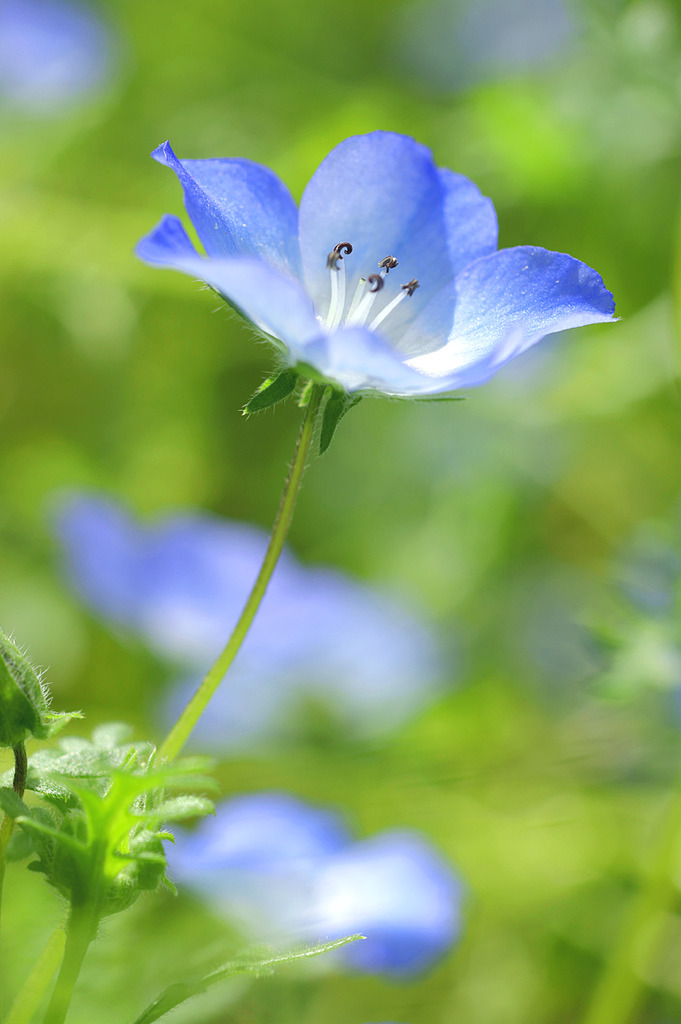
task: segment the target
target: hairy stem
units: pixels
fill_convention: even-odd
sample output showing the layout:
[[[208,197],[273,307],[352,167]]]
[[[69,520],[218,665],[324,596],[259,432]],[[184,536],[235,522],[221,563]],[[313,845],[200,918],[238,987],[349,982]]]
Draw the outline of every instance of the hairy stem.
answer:
[[[62,1024],[65,1020],[78,977],[87,951],[96,934],[99,916],[95,908],[95,900],[84,903],[72,905],[66,929],[66,941],[61,966],[55,987],[46,1012],[44,1024]]]
[[[171,761],[178,755],[233,661],[253,621],[281,553],[292,518],[297,496],[305,469],[317,419],[325,388],[320,385],[313,385],[301,428],[292,465],[282,495],[268,548],[255,583],[233,632],[221,654],[210,669],[159,750],[159,757]]]
[[[626,917],[620,934],[598,984],[584,1019],[584,1024],[629,1024],[640,1003],[643,993],[645,969],[650,965],[658,951],[665,923],[665,913],[676,899],[675,875],[681,850],[681,781],[671,799],[650,859],[649,868]]]

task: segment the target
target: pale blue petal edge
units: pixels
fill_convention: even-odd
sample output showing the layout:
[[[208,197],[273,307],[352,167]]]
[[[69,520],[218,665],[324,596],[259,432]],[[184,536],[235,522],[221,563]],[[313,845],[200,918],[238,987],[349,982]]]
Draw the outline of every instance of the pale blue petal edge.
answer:
[[[586,325],[614,321],[614,299],[595,270],[571,256],[535,247],[523,246],[500,251],[476,261],[460,273],[453,284],[454,300],[453,322],[447,332],[448,342],[440,348],[409,359],[407,364],[423,375],[420,394],[435,393],[484,383],[505,363],[551,333]],[[451,296],[444,290],[413,325],[411,331],[432,335],[436,323],[451,306]]]
[[[440,168],[439,173],[444,192],[444,214],[449,254],[454,277],[473,261],[496,251],[498,243],[498,224],[493,201],[482,194],[479,188],[469,178],[445,168]]]
[[[172,215],[166,215],[153,230],[138,243],[135,251],[139,258],[150,264],[179,270],[204,281],[219,292],[261,331],[280,340],[289,351],[294,360],[302,356],[305,344],[319,336],[320,327],[309,299],[297,281],[258,259],[221,257],[217,258],[204,258],[197,253],[180,220]]]
[[[420,373],[407,366],[393,349],[377,334],[365,328],[343,328],[328,335],[321,336],[306,346],[303,355],[303,360],[325,377],[337,383],[348,392],[373,391],[394,395],[417,393],[424,379]]]
[[[298,240],[298,209],[288,189],[273,171],[263,165],[244,159],[179,160],[169,144],[165,142],[152,153],[152,157],[175,172],[183,188],[186,209],[208,256],[244,256],[262,259],[299,277],[300,271],[300,254]]]

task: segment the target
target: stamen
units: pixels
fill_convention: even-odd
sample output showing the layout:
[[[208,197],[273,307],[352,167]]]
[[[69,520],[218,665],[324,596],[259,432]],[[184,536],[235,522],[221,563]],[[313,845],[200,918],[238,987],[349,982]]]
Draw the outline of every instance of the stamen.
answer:
[[[355,291],[348,314],[348,321],[350,321],[360,303],[366,282],[366,278],[360,278]]]
[[[409,296],[412,296],[419,284],[415,278],[407,284],[402,286],[400,291],[380,312],[369,325],[369,330],[374,330],[387,318],[402,301]]]
[[[347,326],[363,326],[374,303],[376,294],[383,288],[384,284],[382,275],[378,274],[371,274],[367,279],[368,289],[363,296],[353,313],[349,315],[346,322]]]
[[[380,260],[378,264],[379,268],[385,268],[386,275],[390,271],[388,270],[398,267],[398,260],[393,256],[389,255],[384,258]]]
[[[348,255],[352,253],[353,247],[351,243],[347,242],[341,242],[336,245],[327,257],[327,269],[339,269],[339,263],[343,258],[343,254]]]
[[[330,329],[335,329],[341,320],[345,304],[346,280],[345,267],[343,261],[343,254],[349,255],[353,249],[350,242],[342,242],[337,244],[327,257],[327,265],[331,274],[331,297],[326,322]]]
[[[341,256],[341,261],[338,270],[331,272],[332,280],[332,288],[331,301],[329,310],[328,323],[329,329],[333,330],[337,328],[341,320],[345,306],[346,288],[346,277],[345,266]],[[337,285],[334,290],[334,283]]]

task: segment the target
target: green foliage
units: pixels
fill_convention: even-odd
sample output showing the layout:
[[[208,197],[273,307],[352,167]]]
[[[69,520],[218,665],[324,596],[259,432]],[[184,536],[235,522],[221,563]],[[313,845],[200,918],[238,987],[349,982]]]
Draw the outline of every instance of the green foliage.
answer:
[[[361,396],[352,396],[340,391],[331,390],[326,402],[323,412],[319,446],[319,454],[322,455],[328,448],[333,438],[335,431],[343,416],[354,406],[358,404]]]
[[[350,942],[360,940],[363,936],[356,935],[313,946],[308,946],[282,954],[244,954],[240,957],[225,964],[201,978],[183,982],[174,983],[165,990],[135,1019],[134,1024],[151,1024],[165,1014],[190,998],[205,993],[212,985],[237,975],[248,974],[258,977],[272,973],[275,968],[287,965],[338,949]]]
[[[43,798],[36,807],[23,801],[7,787],[0,789],[0,805],[31,842],[22,850],[37,857],[28,867],[44,874],[50,885],[76,906],[91,904],[99,916],[115,913],[131,905],[141,892],[169,884],[163,842],[173,837],[163,828],[164,824],[212,813],[212,802],[202,795],[168,795],[184,788],[215,789],[215,783],[205,775],[206,759],[186,759],[171,765],[154,765],[155,750],[150,744],[126,742],[127,728],[119,726],[96,729],[91,741],[69,737],[63,739],[58,750],[42,750],[30,761],[27,788]]]
[[[40,675],[26,655],[9,636],[0,629],[0,746],[13,747],[23,742],[31,736],[44,740],[55,733],[74,717],[79,717],[78,713],[54,713],[49,710],[50,697],[49,692]]]
[[[266,409],[284,400],[293,392],[299,379],[297,371],[293,369],[286,369],[281,372],[267,378],[245,405],[242,411],[244,415],[249,415]]]
[[[592,622],[615,557],[643,521],[667,521],[679,503],[678,315],[681,262],[674,265],[680,183],[681,8],[672,0],[587,0],[535,8],[567,8],[581,30],[571,49],[553,55],[541,71],[481,67],[481,79],[462,90],[438,94],[391,46],[409,9],[420,28],[405,40],[411,49],[426,34],[451,57],[453,39],[432,33],[435,14],[464,6],[439,0],[380,6],[350,0],[331,12],[316,0],[230,4],[109,0],[95,4],[117,29],[123,66],[106,95],[58,117],[11,118],[3,108],[3,210],[1,415],[0,622],[29,638],[35,662],[50,666],[50,680],[94,721],[130,717],[141,736],[157,724],[163,670],[137,645],[113,635],[67,594],[46,535],[45,510],[59,488],[94,484],[145,513],[192,507],[268,526],[300,417],[291,398],[274,415],[242,418],[238,408],[272,370],[272,355],[210,294],[179,275],[149,269],[130,256],[133,244],[165,211],[180,212],[178,182],[145,155],[168,135],[181,157],[241,156],[268,164],[299,196],[318,161],[343,137],[381,127],[410,133],[432,148],[438,164],[469,175],[496,204],[504,246],[530,242],[573,254],[598,269],[618,300],[619,325],[569,333],[524,356],[462,404],[364,401],[343,423],[328,454],[307,474],[290,541],[298,555],[401,590],[435,616],[462,656],[449,666],[445,698],[381,744],[360,744],[311,717],[308,738],[236,760],[228,749],[220,775],[226,792],[284,788],[320,804],[344,806],[367,834],[395,824],[423,829],[452,858],[468,890],[462,943],[441,968],[405,987],[328,973],[301,985],[263,984],[244,1008],[198,1019],[309,1024],[370,1021],[552,1024],[580,1018],[601,959],[608,958],[679,762],[679,709],[653,629],[616,611],[607,617],[617,652],[608,691],[631,694],[607,705],[575,669],[573,622]],[[139,901],[107,924],[107,942],[91,947],[72,1024],[122,1024],[172,980],[201,971],[187,951],[239,942],[226,922],[196,899]],[[32,921],[36,957],[56,916],[50,893],[34,875],[8,867],[3,935],[27,936]],[[650,1002],[640,1018],[672,1022],[681,1016],[681,917],[670,913],[666,948],[645,973]],[[26,970],[27,946],[2,939],[6,1006]],[[32,836],[16,828],[7,855],[23,855]],[[513,38],[517,4],[495,4]]]

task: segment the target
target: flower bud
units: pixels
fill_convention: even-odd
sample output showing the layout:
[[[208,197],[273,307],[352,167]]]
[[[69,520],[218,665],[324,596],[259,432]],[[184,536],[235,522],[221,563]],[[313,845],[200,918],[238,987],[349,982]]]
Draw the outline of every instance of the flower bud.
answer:
[[[13,747],[23,742],[31,736],[41,739],[47,738],[53,730],[52,721],[53,716],[49,713],[47,692],[40,680],[39,675],[26,656],[4,632],[0,629],[0,747]]]

